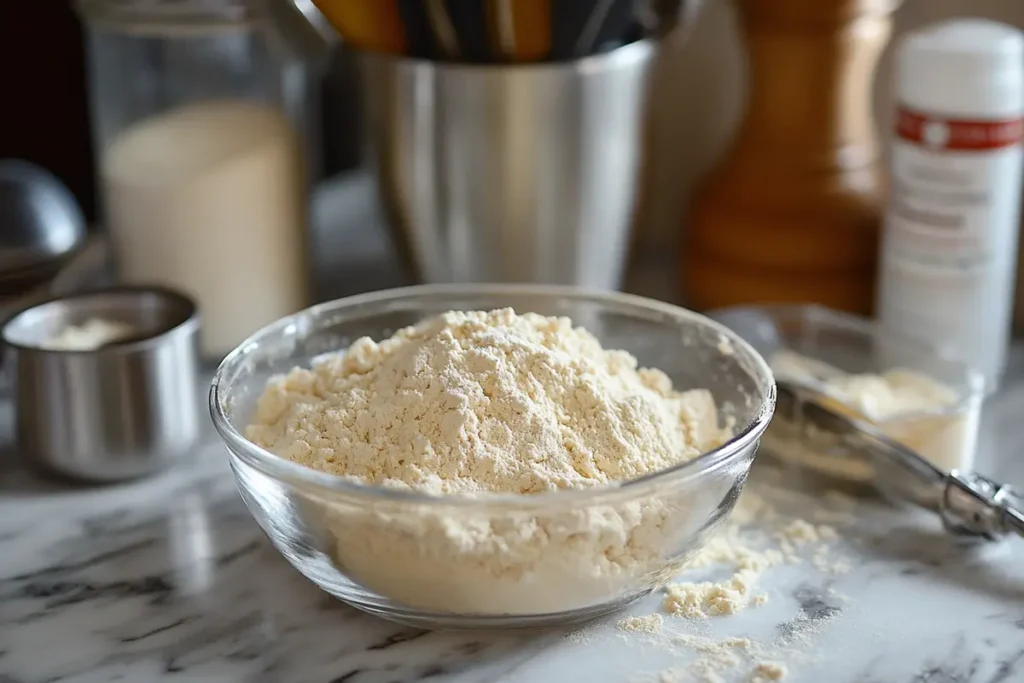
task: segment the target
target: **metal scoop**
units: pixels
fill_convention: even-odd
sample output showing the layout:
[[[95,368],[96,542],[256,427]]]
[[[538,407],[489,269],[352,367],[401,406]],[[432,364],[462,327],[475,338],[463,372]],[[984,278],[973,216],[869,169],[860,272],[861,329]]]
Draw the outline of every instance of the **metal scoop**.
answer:
[[[939,513],[946,530],[955,535],[997,540],[1013,532],[1024,537],[1024,500],[1008,486],[974,473],[953,470],[948,473],[935,466],[916,452],[884,434],[867,421],[857,419],[830,408],[825,394],[813,387],[783,379],[777,381],[776,419],[786,419],[834,436],[846,447],[868,458],[876,472],[874,484],[884,494],[897,499],[906,500]]]
[[[0,283],[6,290],[15,281],[22,285],[27,281],[45,280],[53,276],[83,242],[86,236],[85,219],[72,193],[54,176],[44,169],[25,161],[13,159],[0,160]],[[17,294],[20,287],[12,287]]]

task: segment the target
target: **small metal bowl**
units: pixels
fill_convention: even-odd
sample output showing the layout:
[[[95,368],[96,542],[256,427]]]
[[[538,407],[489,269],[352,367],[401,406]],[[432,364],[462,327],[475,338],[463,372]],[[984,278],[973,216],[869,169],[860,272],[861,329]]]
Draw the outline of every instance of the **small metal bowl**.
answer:
[[[157,287],[120,287],[50,299],[15,314],[0,328],[0,338],[4,345],[4,368],[10,378],[16,413],[16,436],[18,452],[33,464],[55,474],[93,482],[109,482],[138,478],[161,470],[188,453],[200,435],[197,338],[199,323],[196,304],[185,295]],[[133,335],[89,350],[46,348],[61,330],[96,318],[131,326]]]

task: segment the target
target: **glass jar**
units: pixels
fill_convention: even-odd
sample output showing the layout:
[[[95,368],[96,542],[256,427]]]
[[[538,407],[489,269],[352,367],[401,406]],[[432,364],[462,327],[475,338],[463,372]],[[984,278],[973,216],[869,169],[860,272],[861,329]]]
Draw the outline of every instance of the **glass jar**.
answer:
[[[315,171],[316,123],[312,101],[312,70],[287,44],[258,0],[80,0],[79,9],[87,25],[91,108],[104,226],[110,239],[119,279],[129,283],[154,283],[179,289],[195,297],[203,317],[201,345],[205,357],[218,358],[265,324],[308,306],[307,210],[311,172]]]

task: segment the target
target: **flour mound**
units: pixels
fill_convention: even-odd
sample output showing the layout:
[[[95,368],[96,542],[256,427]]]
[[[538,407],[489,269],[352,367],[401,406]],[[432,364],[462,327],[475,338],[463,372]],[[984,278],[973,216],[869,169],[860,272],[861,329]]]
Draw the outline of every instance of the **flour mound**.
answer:
[[[554,490],[588,488],[636,478],[683,462],[721,444],[728,434],[720,428],[713,398],[707,390],[674,391],[668,376],[656,369],[638,369],[636,359],[626,351],[605,351],[595,337],[566,318],[551,318],[504,309],[487,312],[450,312],[405,329],[378,343],[364,336],[346,350],[318,358],[310,370],[298,368],[270,382],[260,399],[246,437],[260,446],[302,465],[369,483],[441,494],[489,492],[528,494]]]
[[[594,336],[565,319],[504,311],[447,313],[402,330],[380,343],[363,337],[343,351],[317,359],[310,369],[296,369],[268,383],[246,436],[272,452],[306,466],[365,483],[442,494],[482,495],[491,492],[523,494],[597,487],[645,475],[695,457],[725,440],[711,394],[704,390],[676,392],[663,372],[638,368],[636,359],[623,351],[605,351]],[[685,558],[686,540],[698,534],[750,463],[741,458],[703,477],[701,486],[641,487],[636,497],[595,496],[593,500],[542,506],[396,505],[387,500],[350,502],[343,494],[325,500],[314,494],[302,496],[303,524],[345,576],[403,606],[438,613],[484,615],[555,614],[625,600],[665,583]]]

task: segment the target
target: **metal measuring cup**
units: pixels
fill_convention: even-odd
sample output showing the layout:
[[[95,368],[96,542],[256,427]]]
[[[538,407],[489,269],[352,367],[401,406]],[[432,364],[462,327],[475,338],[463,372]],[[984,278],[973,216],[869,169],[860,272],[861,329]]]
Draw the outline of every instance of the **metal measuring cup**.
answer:
[[[18,454],[44,470],[75,479],[97,482],[110,482],[137,478],[163,469],[189,453],[201,434],[197,339],[199,319],[195,302],[180,293],[157,287],[119,287],[45,300],[14,315],[0,329],[4,350],[4,368],[11,382],[16,416],[15,436]],[[80,325],[94,318],[131,327],[131,335],[90,349],[49,348],[49,341],[70,325]]]

